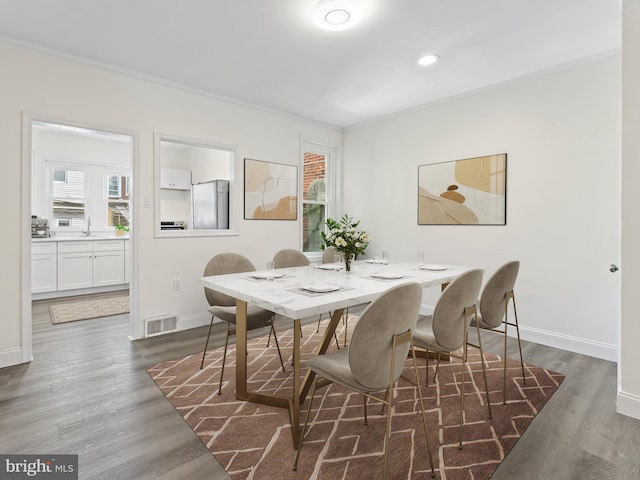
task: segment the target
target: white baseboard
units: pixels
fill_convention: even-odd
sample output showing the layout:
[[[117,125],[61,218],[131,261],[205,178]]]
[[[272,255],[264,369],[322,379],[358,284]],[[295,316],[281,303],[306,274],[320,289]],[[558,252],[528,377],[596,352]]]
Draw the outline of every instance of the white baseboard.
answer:
[[[434,307],[433,305],[429,305],[421,304],[419,312],[420,315],[430,315],[433,313]]]
[[[0,368],[9,367],[7,366],[17,365],[22,363],[22,347],[14,347],[3,350],[0,350]]]
[[[205,325],[209,325],[211,321],[211,316],[207,313],[208,314],[198,314],[186,316],[179,316],[178,325],[178,330],[184,330],[199,327]]]
[[[640,419],[640,396],[635,395],[621,391],[618,391],[617,400],[617,413],[637,419]]]
[[[521,339],[553,347],[598,358],[614,362],[618,362],[618,346],[614,345],[587,339],[529,327],[524,326],[520,326]],[[515,336],[515,328],[509,328],[509,332],[510,336]]]
[[[56,298],[60,298],[74,296],[108,292],[129,290],[129,284],[120,284],[118,285],[90,288],[61,291],[59,291],[36,293],[32,293],[31,298],[33,300],[38,300]]]
[[[618,362],[618,346],[604,343],[582,338],[539,329],[531,327],[520,326],[521,339],[536,343],[590,356],[614,362]],[[422,304],[420,310],[420,315],[429,315],[433,313],[434,306]],[[511,338],[516,336],[515,328],[510,327],[508,331]]]
[[[521,339],[536,343],[595,357],[614,362],[618,362],[618,346],[604,343],[591,340],[524,326],[520,326]],[[177,330],[183,330],[199,327],[205,325],[209,325],[211,319],[208,314],[197,314],[188,316],[179,316],[178,325]],[[420,315],[427,315],[432,314],[434,306],[422,304],[420,310]],[[509,335],[515,337],[515,328],[509,328]]]

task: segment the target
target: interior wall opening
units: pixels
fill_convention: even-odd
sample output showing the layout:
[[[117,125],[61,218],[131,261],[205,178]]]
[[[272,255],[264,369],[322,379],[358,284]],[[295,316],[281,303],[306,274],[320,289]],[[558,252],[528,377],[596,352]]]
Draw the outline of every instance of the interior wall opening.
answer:
[[[42,308],[43,303],[49,305],[53,324],[92,319],[109,320],[109,316],[130,312],[130,294],[132,283],[132,250],[129,237],[134,224],[132,203],[133,197],[133,135],[33,119],[24,124],[30,131],[25,133],[30,139],[30,205],[31,215],[30,262],[31,270],[29,291],[22,293]]]

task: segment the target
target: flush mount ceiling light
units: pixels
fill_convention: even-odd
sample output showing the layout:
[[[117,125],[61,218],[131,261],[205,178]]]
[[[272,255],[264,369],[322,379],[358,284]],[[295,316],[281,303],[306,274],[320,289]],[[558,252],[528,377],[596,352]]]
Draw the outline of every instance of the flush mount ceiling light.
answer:
[[[320,28],[327,30],[344,30],[352,27],[358,23],[362,17],[362,9],[359,1],[353,0],[322,0],[315,8],[312,19],[315,24]]]
[[[438,61],[439,59],[439,55],[435,54],[429,54],[422,57],[418,60],[418,64],[422,66],[426,66],[431,65]]]

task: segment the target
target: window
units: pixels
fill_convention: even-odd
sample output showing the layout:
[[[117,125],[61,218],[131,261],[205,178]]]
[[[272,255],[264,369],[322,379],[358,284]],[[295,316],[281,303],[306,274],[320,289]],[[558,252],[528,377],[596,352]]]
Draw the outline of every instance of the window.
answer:
[[[335,180],[331,173],[336,171],[335,165],[336,149],[304,141],[302,153],[302,170],[303,174],[302,183],[302,237],[303,249],[304,253],[321,252],[324,243],[321,234],[325,229],[326,218],[332,214],[332,203],[335,197],[332,193],[335,189]]]
[[[86,172],[72,167],[68,169],[57,169],[53,171],[52,180],[52,227],[66,226],[73,227],[80,227],[84,226],[86,195]]]
[[[116,175],[112,175],[108,177],[108,198],[120,198],[122,195],[122,177]]]
[[[50,202],[47,207],[50,211],[51,227],[64,230],[77,231],[87,228],[87,219],[91,217],[91,226],[93,230],[109,230],[118,225],[130,226],[130,178],[127,170],[99,165],[67,163],[48,160],[48,189]]]
[[[67,183],[67,174],[66,170],[55,170],[53,174],[53,180],[54,182],[58,182]]]
[[[129,201],[130,189],[130,177],[118,175],[107,175],[108,200],[107,205],[107,225],[115,227],[117,225],[130,226],[130,205]]]

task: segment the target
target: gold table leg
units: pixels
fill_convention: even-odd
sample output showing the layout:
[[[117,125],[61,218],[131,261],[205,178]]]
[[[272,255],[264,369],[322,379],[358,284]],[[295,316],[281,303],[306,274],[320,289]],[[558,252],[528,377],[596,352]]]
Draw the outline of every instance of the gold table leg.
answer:
[[[315,376],[314,372],[308,371],[302,381],[300,381],[300,344],[301,330],[300,319],[293,320],[294,325],[293,340],[293,373],[294,377],[293,394],[291,398],[287,398],[263,393],[247,391],[247,302],[236,299],[236,399],[289,409],[294,449],[298,449],[300,432],[300,406],[305,400]],[[331,342],[336,328],[344,309],[334,311],[317,351],[316,354],[324,354]]]
[[[294,322],[294,330],[293,334],[294,342],[293,358],[294,376],[293,397],[289,403],[290,417],[292,432],[292,438],[295,449],[299,445],[300,429],[299,421],[300,415],[300,406],[301,400],[300,396],[296,393],[300,391],[300,332],[301,334],[300,320],[296,319]]]
[[[236,398],[242,400],[246,400],[247,388],[247,327],[247,303],[238,299],[236,301],[236,387]]]

